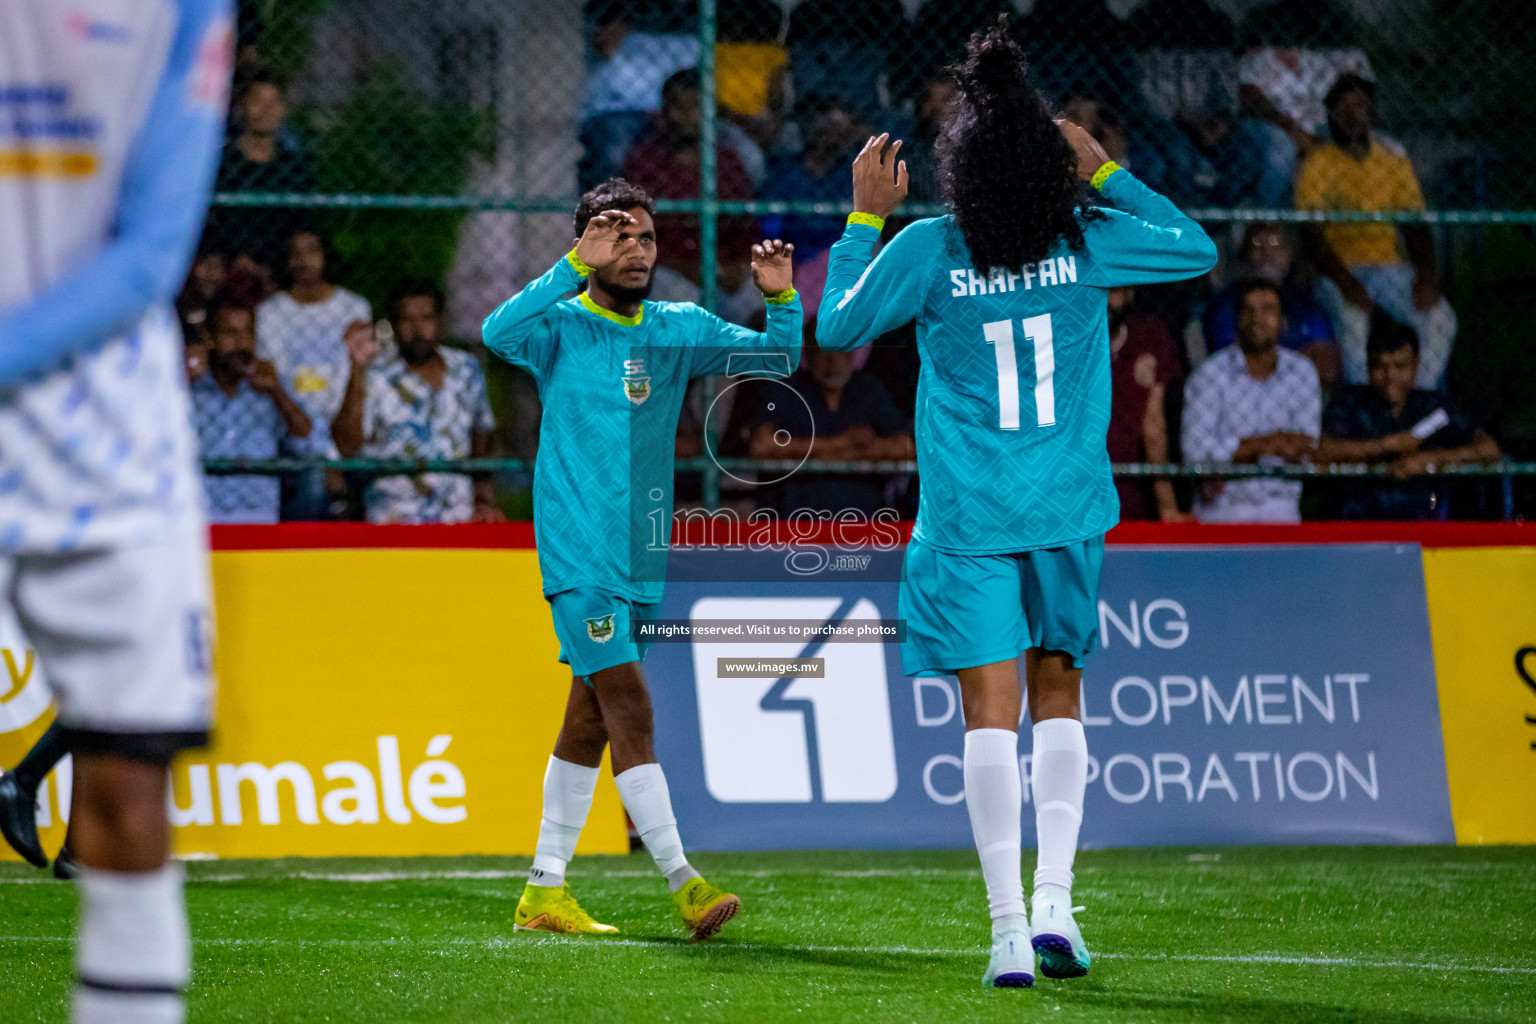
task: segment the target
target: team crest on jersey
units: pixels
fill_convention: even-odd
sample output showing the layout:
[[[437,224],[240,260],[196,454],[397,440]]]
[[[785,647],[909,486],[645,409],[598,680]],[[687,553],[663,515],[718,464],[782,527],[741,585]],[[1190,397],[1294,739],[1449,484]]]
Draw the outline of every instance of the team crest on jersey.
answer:
[[[622,379],[626,398],[634,405],[642,405],[651,395],[650,377],[646,373],[644,359],[631,359],[624,362],[625,374]]]
[[[615,630],[613,621],[615,613],[609,613],[605,615],[593,618],[585,618],[588,637],[596,643],[605,643],[613,637]]]

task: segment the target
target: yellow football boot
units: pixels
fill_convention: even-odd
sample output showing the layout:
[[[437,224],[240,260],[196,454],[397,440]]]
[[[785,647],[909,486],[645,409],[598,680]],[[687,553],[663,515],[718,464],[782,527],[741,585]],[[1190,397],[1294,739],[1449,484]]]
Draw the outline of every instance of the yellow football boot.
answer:
[[[740,908],[740,899],[733,894],[725,893],[696,876],[671,896],[685,924],[695,941],[706,939],[718,933],[724,925],[736,915]]]
[[[596,921],[581,908],[570,892],[569,882],[558,887],[534,885],[530,883],[525,888],[516,909],[515,930],[544,931],[568,934],[617,934],[618,927]]]

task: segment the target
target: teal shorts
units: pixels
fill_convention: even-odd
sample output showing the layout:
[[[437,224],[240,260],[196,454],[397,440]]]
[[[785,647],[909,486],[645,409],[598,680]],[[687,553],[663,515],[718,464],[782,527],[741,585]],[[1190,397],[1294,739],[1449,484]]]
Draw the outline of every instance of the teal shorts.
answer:
[[[633,626],[654,617],[657,604],[640,604],[597,588],[577,588],[548,596],[555,630],[561,645],[559,661],[571,666],[574,675],[586,678],[589,684],[592,673],[623,664],[642,660],[648,644],[634,640]]]
[[[903,671],[909,676],[951,675],[962,669],[1008,660],[1031,648],[1065,652],[1079,669],[1098,643],[1098,594],[1105,539],[1100,535],[1065,547],[1006,554],[967,555],[935,550],[915,538],[907,548],[899,597],[900,616],[907,625],[902,651]]]

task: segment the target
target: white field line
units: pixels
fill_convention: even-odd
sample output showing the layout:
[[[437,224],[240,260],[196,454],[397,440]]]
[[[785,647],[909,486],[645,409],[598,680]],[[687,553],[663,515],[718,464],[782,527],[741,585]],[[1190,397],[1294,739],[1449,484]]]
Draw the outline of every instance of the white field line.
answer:
[[[684,944],[679,940],[616,939],[610,938],[585,940],[559,936],[520,936],[515,938],[426,940],[410,939],[338,939],[300,940],[257,938],[194,938],[194,944],[216,946],[362,947],[367,948],[407,946],[479,948],[494,952],[515,949],[518,945],[547,946],[556,945],[566,950],[588,952],[610,947],[676,947]],[[1536,975],[1536,967],[1527,967],[1445,962],[1419,962],[1264,954],[1219,955],[1138,953],[1094,953],[1095,959],[1154,962],[1219,963],[1243,965],[1310,966],[1418,971]],[[899,946],[817,945],[784,945],[749,943],[729,943],[709,948],[833,954],[846,953],[962,958],[980,957],[979,951]],[[69,936],[34,936],[0,935],[0,943],[70,943]]]
[[[201,873],[187,876],[187,884],[296,880],[361,884],[406,881],[454,880],[526,880],[529,871],[524,870],[464,870],[433,872],[365,872],[355,873],[318,871]],[[979,875],[979,869],[937,869],[912,868],[810,871],[798,873],[777,870],[730,871],[731,877],[773,878],[807,876],[843,878],[874,878],[967,877]],[[606,870],[589,873],[577,871],[570,873],[570,877],[585,879],[614,878],[660,878],[655,870]],[[22,876],[0,878],[0,884],[35,884],[53,882],[51,877],[41,874],[35,877]]]
[[[386,882],[426,880],[526,880],[529,871],[525,870],[468,870],[433,872],[377,872],[359,873],[308,871],[280,873],[238,873],[200,874],[187,877],[189,883],[283,880],[319,881],[360,884]],[[799,873],[808,876],[843,878],[894,877],[898,878],[979,876],[979,869],[935,869],[913,868],[810,871]],[[569,873],[569,877],[582,879],[627,878],[660,879],[655,870],[604,870],[590,873],[578,871]],[[730,871],[731,877],[771,878],[794,877],[798,874],[775,870]]]

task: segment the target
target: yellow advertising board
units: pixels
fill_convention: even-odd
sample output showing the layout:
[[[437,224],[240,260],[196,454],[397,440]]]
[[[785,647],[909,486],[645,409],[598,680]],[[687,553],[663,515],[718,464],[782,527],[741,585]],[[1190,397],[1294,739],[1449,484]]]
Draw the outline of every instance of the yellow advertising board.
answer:
[[[176,850],[183,854],[231,857],[492,854],[532,854],[537,837],[543,774],[564,709],[571,675],[560,665],[533,549],[467,550],[277,550],[216,552],[213,557],[218,633],[218,725],[212,747],[178,758],[172,774]],[[40,673],[12,626],[0,628],[8,674],[0,684],[0,765],[14,765],[51,718]],[[622,809],[606,763],[579,853],[621,853],[629,850]],[[53,776],[39,819],[50,852],[62,841],[69,785],[67,763]]]
[[[536,841],[544,770],[570,685],[539,589],[536,553],[530,548],[230,550],[213,554],[218,623],[219,719],[213,747],[179,758],[173,770],[175,845],[182,854],[224,857],[530,854]],[[1459,843],[1536,843],[1536,547],[1426,548],[1423,556],[1453,814]],[[0,606],[0,765],[12,767],[52,719],[46,680],[9,613]],[[580,852],[621,853],[628,849],[623,813],[606,765]],[[68,760],[49,779],[37,820],[50,853],[62,842],[70,795]],[[1,843],[0,858],[15,858]]]
[[[1459,844],[1536,843],[1536,548],[1426,548],[1423,557],[1451,801],[1457,840]]]

